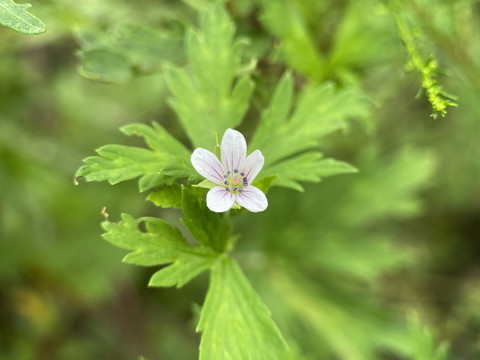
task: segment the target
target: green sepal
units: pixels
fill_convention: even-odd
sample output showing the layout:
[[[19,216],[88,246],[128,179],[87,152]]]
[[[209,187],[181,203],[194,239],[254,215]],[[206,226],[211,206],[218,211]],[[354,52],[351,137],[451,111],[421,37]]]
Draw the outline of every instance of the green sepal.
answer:
[[[213,153],[217,156],[218,159],[221,159],[221,147],[218,140],[218,134],[219,133],[215,132],[215,144]]]
[[[201,182],[198,184],[192,186],[195,187],[203,188],[207,189],[211,189],[215,187],[220,186],[206,179]]]

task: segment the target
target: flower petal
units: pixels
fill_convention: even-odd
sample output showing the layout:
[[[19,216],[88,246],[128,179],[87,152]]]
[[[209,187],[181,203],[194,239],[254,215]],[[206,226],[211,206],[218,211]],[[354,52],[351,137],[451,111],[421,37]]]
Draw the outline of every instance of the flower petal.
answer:
[[[235,201],[235,195],[231,193],[226,191],[224,187],[219,186],[211,189],[207,194],[206,202],[207,200],[207,206],[211,211],[216,212],[224,212],[229,210],[233,205]]]
[[[236,198],[236,202],[241,206],[252,212],[260,212],[265,210],[268,205],[268,201],[264,193],[259,189],[253,186],[249,186],[242,190],[244,191],[238,194]]]
[[[246,156],[247,146],[246,141],[243,135],[239,132],[235,130],[231,129],[227,129],[222,139],[221,146],[221,155],[222,163],[225,169],[232,172],[236,169],[240,170],[243,166]]]
[[[246,158],[243,169],[243,173],[244,173],[248,183],[249,184],[253,181],[258,174],[262,168],[264,164],[264,158],[260,150],[256,150]]]
[[[191,156],[191,161],[193,166],[198,173],[207,179],[217,184],[223,184],[224,180],[223,176],[225,172],[222,165],[216,156],[211,152],[205,149],[201,148],[196,148]]]

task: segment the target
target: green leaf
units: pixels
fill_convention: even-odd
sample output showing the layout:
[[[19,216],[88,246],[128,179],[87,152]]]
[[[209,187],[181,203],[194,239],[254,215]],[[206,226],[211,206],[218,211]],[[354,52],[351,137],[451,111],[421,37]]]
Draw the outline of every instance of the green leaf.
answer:
[[[127,214],[122,214],[123,221],[116,223],[106,221],[102,225],[106,232],[102,236],[109,242],[121,248],[132,250],[122,261],[136,265],[149,266],[171,264],[155,272],[150,281],[148,286],[174,286],[181,287],[196,276],[213,265],[219,255],[210,248],[200,245],[189,245],[182,236],[179,230],[160,219],[147,217],[137,220]],[[141,231],[139,227],[141,223],[145,223],[145,231]]]
[[[146,26],[131,25],[106,33],[93,29],[83,29],[76,35],[81,45],[81,49],[77,54],[81,61],[80,73],[90,79],[110,83],[125,83],[139,75],[152,73],[161,69],[164,63],[181,61],[181,48],[183,44],[181,39],[173,38],[162,29],[156,29]]]
[[[85,177],[87,181],[107,181],[112,184],[140,177],[139,182],[140,191],[144,191],[156,186],[170,184],[179,178],[198,177],[190,162],[190,152],[177,140],[158,124],[153,123],[152,127],[142,124],[127,125],[121,129],[126,135],[135,135],[143,137],[152,150],[120,145],[107,145],[97,150],[98,156],[89,157],[84,160],[86,164],[78,170],[76,176]]]
[[[219,252],[224,252],[228,244],[228,241],[230,237],[230,225],[229,218],[220,213],[214,213],[207,208],[205,201],[201,200],[199,201],[195,195],[188,188],[183,188],[182,193],[182,208],[186,217],[181,219],[182,223],[186,226],[197,241],[206,246],[212,247],[214,249]]]
[[[164,156],[158,156],[154,152],[144,149],[120,145],[107,145],[98,149],[97,152],[101,157],[87,157],[84,161],[87,165],[81,168],[76,176],[82,176],[86,177],[88,181],[100,181],[107,180],[112,184],[114,184],[146,174],[150,172],[152,168],[159,168],[153,173],[158,173],[160,168],[159,164],[165,161]]]
[[[132,79],[131,67],[127,59],[122,54],[110,49],[95,49],[93,50],[79,52],[78,55],[82,62],[82,66],[80,69],[80,74],[86,78],[93,80],[98,80],[109,83],[124,83]]]
[[[318,146],[322,138],[333,132],[347,127],[347,119],[351,117],[364,117],[367,113],[369,102],[363,94],[348,89],[336,90],[332,83],[325,83],[313,88],[307,89],[301,93],[293,114],[287,120],[284,115],[288,113],[286,107],[282,111],[281,116],[277,118],[271,115],[277,106],[285,106],[281,102],[291,103],[291,94],[292,80],[290,75],[286,74],[279,84],[268,109],[262,117],[258,131],[260,135],[253,137],[250,147],[262,149],[265,159],[265,167],[281,159],[311,148]]]
[[[329,53],[329,61],[332,67],[330,71],[335,71],[338,75],[340,72],[347,71],[353,75],[366,68],[393,61],[398,51],[398,47],[391,44],[395,41],[396,34],[391,31],[385,31],[386,28],[390,28],[392,19],[388,11],[375,11],[379,3],[373,2],[349,2],[344,9],[335,32],[335,41]]]
[[[191,163],[184,157],[178,157],[174,156],[173,158],[164,165],[162,169],[162,173],[168,176],[175,178],[186,178],[188,177],[197,178],[201,177],[197,173],[193,173],[192,170]]]
[[[25,34],[39,34],[46,31],[46,25],[38,18],[26,10],[32,6],[29,4],[17,4],[11,0],[0,0],[0,24],[12,28],[12,29]]]
[[[343,176],[319,186],[310,187],[305,196],[288,197],[277,199],[277,203],[288,203],[290,212],[302,219],[301,223],[291,223],[280,228],[274,219],[282,214],[282,210],[272,209],[262,225],[260,234],[249,234],[254,237],[263,236],[271,251],[294,258],[302,258],[301,265],[308,269],[316,268],[318,272],[330,273],[333,278],[345,278],[356,279],[363,283],[375,283],[383,273],[402,268],[413,260],[414,249],[396,242],[391,231],[383,232],[379,224],[388,223],[395,219],[404,219],[420,214],[424,200],[418,194],[430,184],[435,169],[436,159],[431,152],[412,148],[400,149],[387,156],[375,146],[366,146],[358,152],[355,162],[361,170],[356,176]],[[296,240],[296,244],[291,243],[292,238]],[[307,246],[310,250],[304,251]]]
[[[271,140],[273,134],[277,133],[277,128],[284,126],[287,122],[292,107],[293,97],[293,82],[291,72],[286,72],[279,81],[274,92],[268,108],[263,113],[260,122],[252,139],[249,145],[252,148],[258,148],[263,146]],[[265,150],[261,151],[265,154]]]
[[[274,174],[276,175],[265,176],[260,179],[255,179],[254,183],[252,184],[266,194],[274,181],[277,177],[278,175]]]
[[[356,172],[355,168],[345,163],[331,159],[322,159],[320,153],[316,152],[301,153],[317,147],[325,136],[337,130],[347,128],[347,118],[355,116],[360,117],[366,116],[368,101],[362,94],[346,89],[336,91],[331,83],[326,83],[306,90],[301,93],[297,105],[292,113],[293,93],[293,83],[291,73],[286,73],[279,82],[275,90],[269,107],[263,114],[257,130],[250,144],[250,148],[257,148],[261,150],[265,158],[265,165],[260,176],[279,175],[274,181],[273,185],[289,187],[303,192],[302,186],[297,182],[302,181],[318,182],[323,177],[339,174]]]
[[[416,313],[411,313],[409,316],[410,333],[412,337],[412,351],[413,359],[418,360],[448,360],[448,343],[443,343],[436,347],[434,334],[430,328],[422,325]]]
[[[190,152],[186,147],[166,131],[160,124],[153,122],[151,127],[144,124],[133,124],[127,125],[121,128],[122,132],[129,136],[134,135],[144,137],[147,144],[155,151],[161,153],[163,152],[175,155],[182,159],[188,159],[187,162],[189,162]]]
[[[428,151],[405,147],[386,159],[378,160],[379,156],[376,149],[372,149],[359,160],[358,165],[363,171],[352,185],[347,198],[343,201],[339,210],[340,221],[351,226],[362,224],[372,223],[387,216],[401,218],[407,218],[418,214],[422,207],[422,200],[415,194],[427,186],[436,167],[437,161],[433,153]],[[357,210],[362,207],[361,213]]]
[[[165,208],[173,207],[174,208],[181,208],[182,200],[182,186],[176,183],[161,187],[154,192],[148,195],[147,201],[148,200],[154,203],[158,206]]]
[[[281,39],[280,51],[288,65],[302,74],[316,80],[321,80],[325,67],[325,62],[322,56],[316,47],[315,42],[310,33],[299,4],[294,0],[272,1],[262,0],[261,2],[263,13],[261,20],[268,30]]]
[[[200,360],[269,360],[283,358],[287,352],[288,347],[281,333],[271,318],[270,312],[254,290],[236,262],[229,257],[225,257],[212,268],[209,289],[202,309],[197,331],[202,332],[202,336],[200,348]]]
[[[322,230],[322,236],[315,243],[311,249],[312,254],[306,255],[303,260],[303,264],[314,264],[323,270],[338,276],[344,276],[354,279],[361,279],[361,281],[373,283],[378,280],[378,277],[388,271],[396,270],[408,264],[413,253],[406,248],[401,248],[393,241],[391,236],[385,235],[372,231],[367,231],[357,228],[346,230],[343,233],[338,230],[330,230],[327,223],[324,227],[312,225],[313,229],[307,234],[307,238],[312,238]],[[294,231],[291,231],[290,236],[296,235]]]
[[[289,187],[299,191],[303,191],[303,187],[298,183],[299,181],[318,182],[325,177],[342,174],[353,173],[357,172],[356,168],[347,163],[330,159],[326,159],[322,158],[322,154],[317,152],[308,152],[295,157],[270,166],[267,170],[263,171],[261,175],[268,176],[277,175],[274,181],[274,185]]]
[[[298,273],[296,265],[288,260],[261,277],[265,299],[279,318],[278,322],[285,326],[285,332],[297,337],[303,336],[301,344],[315,343],[308,347],[315,356],[307,359],[377,359],[372,354],[394,334],[391,328],[395,328],[395,335],[401,334],[401,329],[394,316],[390,315],[383,306],[372,300],[371,294],[356,287],[349,294],[343,287],[348,288],[342,278],[335,279],[328,275],[320,283],[317,279],[313,280],[304,272]],[[365,289],[365,284],[361,284],[361,288]],[[345,309],[354,309],[354,311],[345,311]]]
[[[195,147],[214,148],[215,142],[214,133],[223,134],[227,128],[234,128],[240,123],[248,107],[250,97],[253,90],[253,82],[248,78],[243,76],[240,80],[234,81],[241,66],[240,61],[244,42],[234,40],[235,27],[220,3],[203,12],[200,30],[191,30],[187,37],[186,50],[188,62],[192,65],[190,69],[182,69],[171,67],[166,69],[166,77],[167,83],[173,96],[169,102],[177,114],[185,130]]]

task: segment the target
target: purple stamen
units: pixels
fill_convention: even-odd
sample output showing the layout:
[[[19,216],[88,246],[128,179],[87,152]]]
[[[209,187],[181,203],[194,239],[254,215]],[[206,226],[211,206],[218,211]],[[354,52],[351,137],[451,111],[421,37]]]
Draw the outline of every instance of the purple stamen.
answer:
[[[242,193],[244,191],[241,189],[240,188],[239,193]]]
[[[244,173],[242,171],[240,174],[241,177],[244,177]]]
[[[234,173],[238,173],[238,169],[234,169]]]
[[[223,176],[225,180],[226,179],[229,177],[226,175]]]
[[[232,173],[229,171],[228,170],[227,175],[230,175]]]
[[[232,187],[234,188],[232,189],[234,192],[238,190],[237,189],[236,187]]]
[[[230,192],[230,189],[227,187],[224,189],[228,192]]]
[[[230,182],[226,181],[223,183],[228,186],[230,184],[228,183]]]

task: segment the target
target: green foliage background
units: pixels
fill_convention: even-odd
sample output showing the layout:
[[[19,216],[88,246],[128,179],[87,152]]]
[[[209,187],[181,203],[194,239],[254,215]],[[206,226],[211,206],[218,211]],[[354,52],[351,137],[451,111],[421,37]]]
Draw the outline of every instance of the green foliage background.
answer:
[[[196,359],[201,341],[194,328],[204,331],[202,342],[222,335],[230,348],[238,345],[230,340],[236,336],[254,346],[260,334],[271,332],[280,347],[288,342],[292,359],[479,359],[480,355],[479,268],[480,172],[480,110],[478,2],[471,0],[346,1],[262,0],[227,1],[224,6],[234,25],[217,44],[199,35],[200,15],[210,1],[79,2],[71,0],[33,2],[35,15],[45,23],[48,31],[39,36],[28,36],[2,26],[0,34],[0,359],[137,359]],[[153,273],[170,276],[152,278],[153,285],[183,285],[191,279],[170,269],[194,259],[181,235],[156,216],[181,229],[187,241],[193,240],[186,230],[200,210],[191,205],[192,215],[180,213],[177,198],[168,198],[170,209],[154,206],[166,201],[163,193],[150,190],[189,174],[188,153],[196,146],[213,147],[208,126],[220,129],[236,126],[246,135],[250,150],[261,149],[266,157],[265,176],[279,174],[268,193],[269,205],[267,212],[234,217],[235,251],[212,270],[213,289],[205,300],[209,280],[205,272],[181,288],[146,288]],[[112,234],[123,226],[140,242],[124,260],[140,265],[136,252],[149,251],[148,234],[138,229],[138,217],[149,232],[175,232],[171,249],[181,254],[173,265],[141,268],[119,262],[128,253],[100,239],[106,214],[105,230]],[[228,335],[229,324],[224,321],[231,308],[215,306],[221,293],[233,308],[244,308],[247,292],[253,311],[230,314],[242,330],[254,317],[272,316],[283,336],[266,324],[264,331]],[[122,172],[95,173],[91,179],[110,181],[75,186],[74,175],[86,156],[93,165],[128,168],[131,176],[122,178]],[[235,51],[218,67],[202,73],[210,53],[200,55],[202,41],[213,50],[230,44]],[[144,173],[162,145],[172,153],[161,160],[165,176]],[[156,128],[166,141],[155,144],[151,122],[158,122],[173,138]],[[215,114],[195,97],[196,92],[218,104]],[[431,118],[454,99],[459,108],[448,108],[446,117]],[[122,156],[128,147],[140,147],[134,161]],[[207,254],[202,253],[206,261],[192,264],[198,273],[210,265]],[[188,128],[193,110],[205,121]],[[195,88],[205,77],[219,86]],[[123,135],[142,135],[152,150],[147,150],[140,138]],[[91,156],[96,148],[109,162]],[[329,170],[345,174],[322,179]],[[104,238],[122,247],[116,236]],[[169,255],[154,264],[170,264]],[[232,63],[240,70],[228,73]],[[139,183],[126,180],[140,176]],[[261,353],[265,359],[276,355]]]

